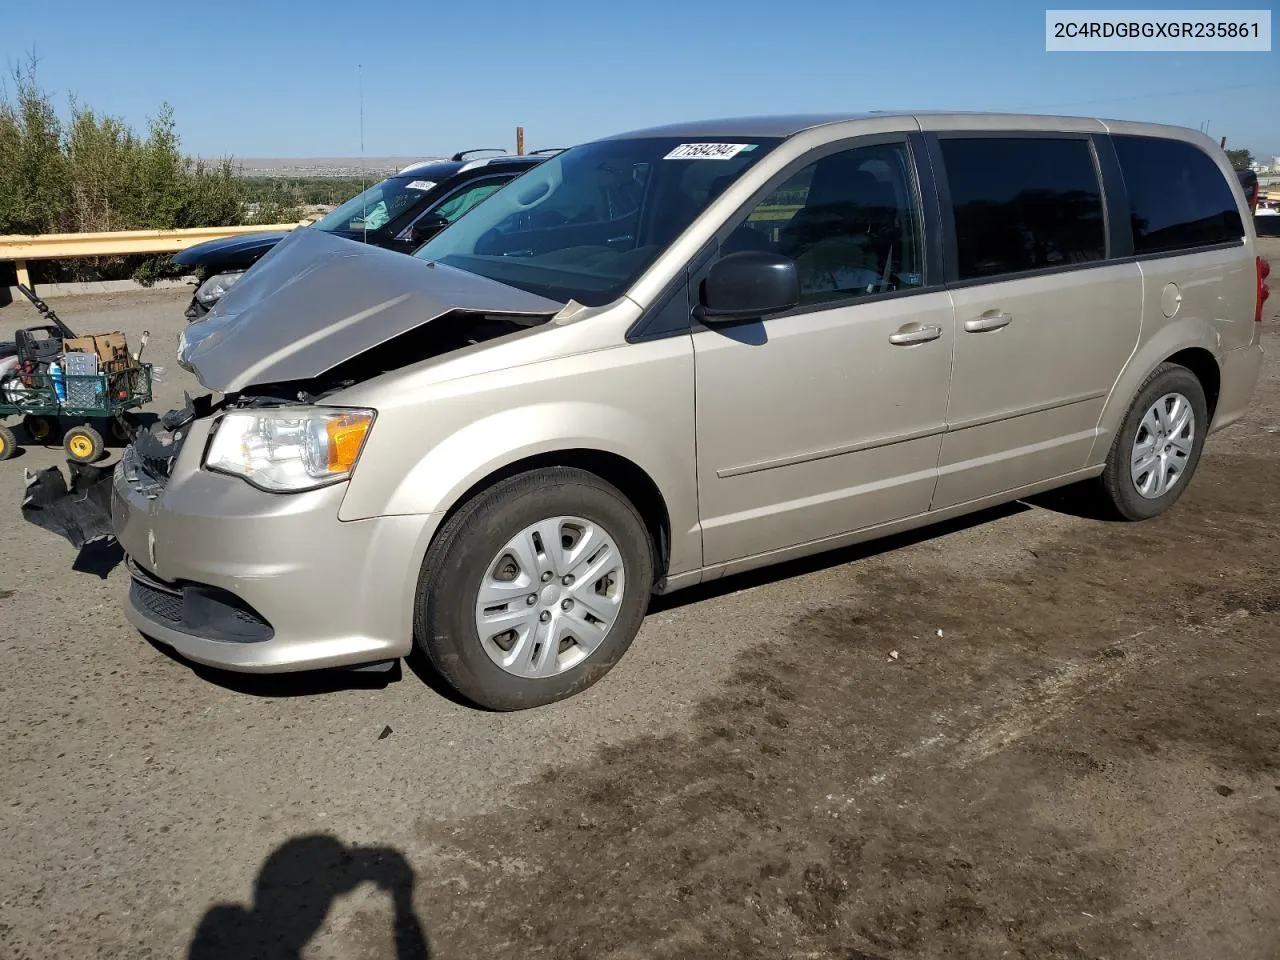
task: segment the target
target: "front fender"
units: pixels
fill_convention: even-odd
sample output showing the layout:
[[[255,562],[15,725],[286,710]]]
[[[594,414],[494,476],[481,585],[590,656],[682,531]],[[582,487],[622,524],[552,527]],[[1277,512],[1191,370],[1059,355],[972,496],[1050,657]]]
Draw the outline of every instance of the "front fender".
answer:
[[[530,457],[576,450],[596,451],[624,458],[646,474],[664,499],[672,532],[668,573],[677,574],[701,567],[701,540],[697,514],[692,353],[686,338],[670,338],[626,346],[570,360],[573,376],[556,363],[505,371],[491,379],[506,385],[493,392],[464,390],[406,404],[390,404],[382,409],[341,506],[340,519],[348,521],[388,515],[441,515],[455,506],[469,489],[493,474]],[[548,368],[555,368],[559,375],[544,377]]]

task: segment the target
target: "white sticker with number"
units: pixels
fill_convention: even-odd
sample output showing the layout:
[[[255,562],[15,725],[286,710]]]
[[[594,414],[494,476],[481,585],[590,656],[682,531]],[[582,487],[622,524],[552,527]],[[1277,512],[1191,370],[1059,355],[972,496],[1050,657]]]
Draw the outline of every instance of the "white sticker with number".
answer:
[[[424,180],[416,180],[406,184],[406,188],[421,191],[427,191],[432,189],[437,185],[435,182]]]
[[[685,143],[676,147],[667,154],[663,159],[688,159],[721,160],[729,159],[746,150],[752,149],[755,145],[739,143]]]

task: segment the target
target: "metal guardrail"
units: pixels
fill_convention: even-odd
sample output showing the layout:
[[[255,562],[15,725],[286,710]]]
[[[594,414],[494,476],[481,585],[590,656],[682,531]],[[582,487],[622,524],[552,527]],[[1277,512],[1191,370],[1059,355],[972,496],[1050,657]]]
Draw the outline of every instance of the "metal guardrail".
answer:
[[[18,283],[31,287],[27,261],[99,256],[153,253],[175,253],[204,241],[263,232],[288,231],[311,221],[305,220],[297,223],[244,226],[231,226],[160,230],[144,230],[86,233],[31,235],[0,235],[0,261],[14,261]]]

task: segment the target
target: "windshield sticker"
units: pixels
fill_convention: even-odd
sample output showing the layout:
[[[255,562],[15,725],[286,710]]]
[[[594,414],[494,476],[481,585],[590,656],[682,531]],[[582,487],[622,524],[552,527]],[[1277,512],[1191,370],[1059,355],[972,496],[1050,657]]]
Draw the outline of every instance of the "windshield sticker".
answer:
[[[686,143],[678,146],[665,155],[664,159],[689,159],[724,160],[732,158],[741,152],[749,151],[755,148],[756,144],[728,143]]]
[[[421,191],[425,191],[433,189],[437,184],[435,182],[424,180],[416,180],[406,184],[406,188]]]

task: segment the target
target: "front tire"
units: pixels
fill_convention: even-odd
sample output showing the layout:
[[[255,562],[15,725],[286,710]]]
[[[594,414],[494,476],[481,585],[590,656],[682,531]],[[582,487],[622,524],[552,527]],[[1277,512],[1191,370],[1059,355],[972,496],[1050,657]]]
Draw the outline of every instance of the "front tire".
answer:
[[[1198,378],[1187,367],[1163,362],[1148,378],[1138,392],[1113,442],[1100,483],[1104,503],[1121,518],[1132,521],[1150,519],[1167,511],[1185,491],[1198,464],[1209,425],[1209,416],[1204,390]]]
[[[64,435],[63,443],[65,452],[69,459],[82,464],[93,464],[103,457],[105,445],[101,434],[91,426],[86,424],[73,427]]]
[[[644,619],[654,579],[654,554],[650,538],[636,509],[621,492],[595,475],[577,468],[555,467],[536,470],[499,482],[470,501],[446,523],[429,549],[420,574],[415,612],[415,640],[437,672],[461,695],[478,706],[504,711],[542,706],[582,691],[603,677],[625,654]]]

